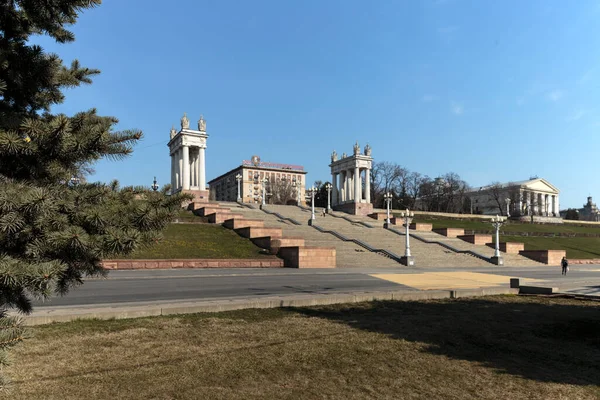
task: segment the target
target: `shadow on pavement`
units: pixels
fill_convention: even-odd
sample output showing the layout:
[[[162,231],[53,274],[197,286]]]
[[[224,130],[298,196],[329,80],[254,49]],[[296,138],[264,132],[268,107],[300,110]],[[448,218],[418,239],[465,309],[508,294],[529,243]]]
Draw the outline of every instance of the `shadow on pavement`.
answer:
[[[600,381],[600,303],[566,299],[513,296],[503,296],[494,298],[462,299],[441,301],[399,302],[388,301],[339,306],[293,309],[294,312],[313,317],[324,318],[348,325],[354,328],[388,335],[397,339],[425,343],[428,352],[457,359],[479,362],[488,367],[497,369],[501,372],[539,381],[583,385],[598,385]]]

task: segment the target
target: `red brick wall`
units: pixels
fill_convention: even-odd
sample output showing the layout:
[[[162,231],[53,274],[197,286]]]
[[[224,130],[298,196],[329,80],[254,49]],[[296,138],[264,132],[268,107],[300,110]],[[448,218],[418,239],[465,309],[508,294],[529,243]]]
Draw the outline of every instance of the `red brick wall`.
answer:
[[[104,268],[109,270],[140,269],[160,269],[183,268],[242,268],[246,267],[253,268],[280,268],[284,266],[283,260],[272,258],[274,259],[165,259],[161,260],[159,259],[152,260],[148,259],[136,260],[104,260],[102,263]]]

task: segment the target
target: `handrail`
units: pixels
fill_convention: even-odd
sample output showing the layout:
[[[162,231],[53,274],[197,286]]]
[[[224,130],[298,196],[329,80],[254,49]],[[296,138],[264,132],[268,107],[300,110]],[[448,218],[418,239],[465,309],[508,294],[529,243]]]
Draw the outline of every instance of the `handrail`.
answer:
[[[468,254],[485,261],[491,262],[489,257],[483,255],[474,251],[470,250],[464,250],[458,249],[448,244],[442,242],[436,241],[431,241],[413,233],[410,236],[418,240],[428,244],[437,244],[454,252],[462,254]],[[401,236],[405,236],[406,234],[394,228],[388,227],[386,229]]]
[[[374,248],[364,242],[360,240],[348,238],[336,231],[328,230],[322,227],[313,224],[312,227],[318,230],[323,233],[328,233],[334,236],[343,241],[348,242],[352,242],[370,251],[370,252],[382,254],[390,258],[399,263],[401,263],[401,257],[394,253],[385,249],[380,249]]]
[[[273,215],[283,220],[289,221],[290,222],[296,225],[302,225],[301,223],[294,219],[289,217],[286,217],[276,212],[268,210],[264,207],[262,207],[261,210],[266,213],[272,215]]]

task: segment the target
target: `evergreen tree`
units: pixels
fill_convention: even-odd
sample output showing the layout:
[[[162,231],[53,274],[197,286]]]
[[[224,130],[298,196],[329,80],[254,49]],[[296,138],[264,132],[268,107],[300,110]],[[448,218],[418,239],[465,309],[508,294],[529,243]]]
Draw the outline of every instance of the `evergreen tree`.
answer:
[[[71,116],[51,114],[51,107],[64,101],[63,89],[91,83],[91,78],[100,71],[83,67],[75,60],[67,67],[57,55],[44,52],[42,48],[29,42],[32,35],[48,35],[61,44],[74,41],[74,35],[65,28],[75,23],[79,13],[100,4],[101,0],[0,0],[0,368],[7,363],[7,348],[22,340],[25,333],[19,318],[7,316],[6,310],[13,308],[25,314],[32,310],[32,297],[46,297],[54,293],[64,294],[75,285],[81,284],[84,277],[104,274],[100,260],[128,253],[139,247],[157,241],[161,231],[170,222],[185,196],[168,196],[168,187],[156,192],[140,187],[119,188],[119,184],[81,183],[92,164],[102,158],[120,159],[130,154],[133,146],[143,135],[138,130],[114,131],[117,118],[101,116],[93,109]]]

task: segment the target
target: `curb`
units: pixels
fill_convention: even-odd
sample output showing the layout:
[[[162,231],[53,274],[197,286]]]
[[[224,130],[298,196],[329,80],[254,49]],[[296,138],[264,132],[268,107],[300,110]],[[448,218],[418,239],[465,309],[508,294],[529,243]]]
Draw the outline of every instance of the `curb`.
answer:
[[[140,305],[109,305],[90,307],[78,307],[70,306],[51,308],[41,307],[29,315],[24,317],[24,324],[28,326],[42,325],[57,322],[65,322],[82,319],[121,319],[180,314],[220,312],[244,309],[276,308],[283,307],[301,307],[388,300],[407,301],[471,297],[506,294],[518,294],[518,289],[497,287],[490,288],[432,291],[389,291],[367,292],[332,294],[282,296],[256,299],[214,300],[204,300],[168,303],[156,303]]]

